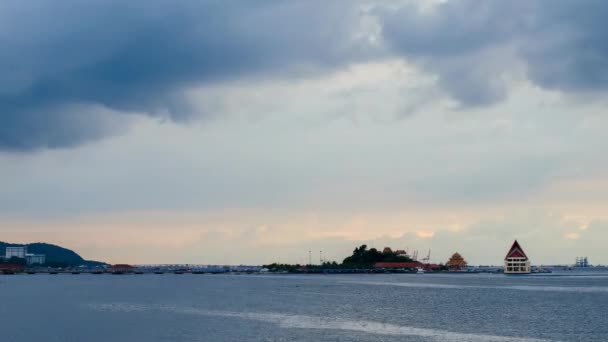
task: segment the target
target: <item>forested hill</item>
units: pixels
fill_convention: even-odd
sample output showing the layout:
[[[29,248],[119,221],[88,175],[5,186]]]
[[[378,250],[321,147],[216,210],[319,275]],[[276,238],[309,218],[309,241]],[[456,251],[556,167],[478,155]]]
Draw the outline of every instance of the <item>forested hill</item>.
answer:
[[[46,260],[47,264],[52,264],[69,266],[92,265],[100,265],[104,263],[93,261],[84,260],[80,255],[73,251],[59,246],[45,243],[33,243],[29,244],[26,244],[28,253],[38,254],[42,254],[46,255]],[[5,248],[16,246],[14,247],[24,246],[24,244],[13,244],[0,241],[0,256],[4,256]]]

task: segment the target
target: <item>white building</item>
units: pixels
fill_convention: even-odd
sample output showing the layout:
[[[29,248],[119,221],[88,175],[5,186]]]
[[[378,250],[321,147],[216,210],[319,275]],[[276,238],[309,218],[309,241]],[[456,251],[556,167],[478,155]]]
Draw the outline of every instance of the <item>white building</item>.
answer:
[[[527,274],[531,273],[531,269],[530,262],[527,256],[517,241],[515,240],[505,259],[505,263],[504,274]]]
[[[27,248],[26,246],[23,246],[19,247],[6,247],[5,257],[7,260],[13,257],[15,257],[25,259],[27,252]]]
[[[46,256],[41,254],[29,254],[29,253],[25,255],[26,262],[28,265],[39,264],[44,264],[45,262]]]

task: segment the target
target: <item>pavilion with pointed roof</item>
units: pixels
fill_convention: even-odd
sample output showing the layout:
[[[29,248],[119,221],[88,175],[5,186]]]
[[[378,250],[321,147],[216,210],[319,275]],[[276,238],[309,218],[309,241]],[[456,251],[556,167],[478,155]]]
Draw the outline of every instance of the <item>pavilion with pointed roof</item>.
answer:
[[[446,264],[446,267],[447,265],[449,271],[462,271],[466,269],[467,265],[467,263],[461,255],[457,252],[450,257],[450,258]]]
[[[504,274],[527,274],[531,273],[530,261],[523,249],[520,245],[516,239],[505,257],[505,263]]]

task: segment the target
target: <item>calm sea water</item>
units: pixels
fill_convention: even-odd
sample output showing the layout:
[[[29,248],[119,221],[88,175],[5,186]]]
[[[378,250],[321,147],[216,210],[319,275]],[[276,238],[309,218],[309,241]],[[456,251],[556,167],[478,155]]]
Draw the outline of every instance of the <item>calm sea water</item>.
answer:
[[[312,275],[308,276],[202,275],[30,275],[0,276],[0,338],[1,342],[45,341],[105,341],[121,342],[146,341],[430,341],[608,341],[608,275],[575,276],[433,275]]]

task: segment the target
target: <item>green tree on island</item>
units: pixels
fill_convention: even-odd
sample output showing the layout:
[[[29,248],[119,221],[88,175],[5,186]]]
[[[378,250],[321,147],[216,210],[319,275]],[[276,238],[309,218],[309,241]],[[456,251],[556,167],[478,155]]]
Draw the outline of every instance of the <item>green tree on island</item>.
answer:
[[[342,264],[350,266],[354,268],[368,267],[372,267],[374,263],[383,262],[410,262],[413,260],[408,257],[403,256],[399,255],[392,251],[381,252],[374,248],[368,249],[366,244],[356,247],[351,256],[344,259]]]
[[[368,249],[366,244],[364,244],[354,250],[351,256],[345,258],[341,264],[334,261],[332,262],[325,262],[320,265],[297,265],[275,263],[263,266],[274,272],[279,271],[296,272],[302,269],[311,270],[344,269],[371,269],[376,262],[410,262],[413,260],[408,257],[402,256],[392,251],[381,252],[374,248]]]

